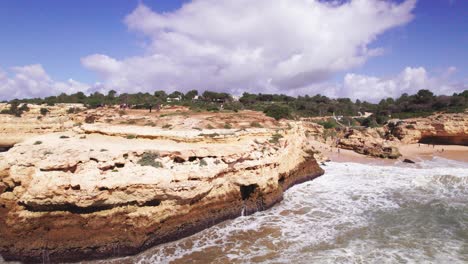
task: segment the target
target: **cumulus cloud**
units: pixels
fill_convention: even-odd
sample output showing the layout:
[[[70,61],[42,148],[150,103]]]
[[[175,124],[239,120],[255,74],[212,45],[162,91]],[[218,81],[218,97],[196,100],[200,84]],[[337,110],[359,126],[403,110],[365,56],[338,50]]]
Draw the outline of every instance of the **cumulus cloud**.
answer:
[[[35,64],[19,67],[12,67],[11,70],[13,76],[9,76],[6,72],[0,70],[0,100],[8,100],[18,98],[23,98],[42,97],[52,95],[56,95],[63,92],[68,94],[80,91],[86,92],[89,88],[89,85],[84,84],[71,79],[65,82],[54,81],[46,72],[41,64]]]
[[[82,58],[82,64],[87,68],[97,73],[102,79],[104,88],[127,92],[152,91],[157,89],[186,91],[192,89],[222,90],[237,94],[243,91],[258,92],[272,92],[295,93],[314,84],[321,83],[337,72],[349,70],[362,64],[371,57],[381,55],[383,50],[379,48],[369,48],[369,44],[387,30],[408,23],[412,18],[416,0],[406,0],[398,3],[390,1],[372,0],[334,1],[303,0],[193,0],[174,12],[158,13],[141,4],[124,19],[129,29],[142,34],[148,40],[144,55],[120,59],[103,54],[95,54]]]
[[[365,100],[375,102],[383,98],[391,97],[394,98],[399,97],[402,93],[414,94],[421,89],[428,89],[432,91],[436,94],[440,94],[449,95],[455,92],[460,92],[468,88],[467,86],[461,83],[455,83],[451,82],[451,75],[456,71],[456,67],[449,67],[446,71],[439,75],[430,76],[424,67],[406,67],[402,72],[395,76],[388,78],[382,78],[371,76],[362,75],[350,73],[346,74],[341,88],[336,90],[335,98],[338,95],[355,99]]]

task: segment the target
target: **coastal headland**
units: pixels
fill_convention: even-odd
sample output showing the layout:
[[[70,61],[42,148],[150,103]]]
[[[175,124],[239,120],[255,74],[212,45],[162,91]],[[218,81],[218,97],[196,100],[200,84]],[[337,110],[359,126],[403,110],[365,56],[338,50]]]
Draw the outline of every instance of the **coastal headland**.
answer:
[[[0,152],[0,236],[0,255],[6,260],[18,260],[24,262],[61,262],[108,258],[136,254],[152,246],[185,237],[225,220],[267,209],[282,200],[283,194],[289,187],[322,175],[324,171],[318,164],[331,160],[336,161],[382,164],[410,163],[439,156],[450,159],[466,161],[467,153],[468,118],[466,114],[439,114],[423,118],[390,121],[382,127],[370,128],[344,126],[328,128],[313,120],[276,120],[259,112],[247,110],[235,112],[195,112],[183,107],[169,107],[150,113],[146,110],[121,109],[117,106],[87,109],[78,105],[63,105],[49,108],[47,115],[40,115],[40,107],[30,106],[31,110],[19,117],[0,115],[3,152]],[[71,113],[69,107],[82,109]]]

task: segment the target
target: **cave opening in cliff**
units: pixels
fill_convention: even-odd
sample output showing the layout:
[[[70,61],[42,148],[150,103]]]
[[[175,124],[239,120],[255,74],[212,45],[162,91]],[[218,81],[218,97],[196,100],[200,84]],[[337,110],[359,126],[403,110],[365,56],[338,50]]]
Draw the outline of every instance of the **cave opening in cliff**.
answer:
[[[0,147],[0,152],[6,152],[13,147],[11,146],[2,146],[4,147]]]
[[[422,144],[437,145],[459,145],[468,146],[468,136],[424,136],[417,142]]]
[[[255,191],[258,186],[259,185],[253,184],[251,185],[244,185],[240,186],[240,189],[242,200],[248,200],[252,195]]]

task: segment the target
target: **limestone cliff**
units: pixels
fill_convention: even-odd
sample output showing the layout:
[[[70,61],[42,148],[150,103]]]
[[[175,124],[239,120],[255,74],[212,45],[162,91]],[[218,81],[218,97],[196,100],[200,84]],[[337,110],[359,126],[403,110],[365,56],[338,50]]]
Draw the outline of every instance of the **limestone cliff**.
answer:
[[[387,140],[383,137],[384,131],[383,129],[364,129],[360,130],[356,129],[347,129],[343,134],[337,141],[337,147],[344,149],[352,150],[358,153],[374,157],[395,159],[401,156],[397,148],[393,142]]]
[[[177,239],[186,236],[224,220],[268,208],[282,199],[283,192],[292,185],[320,176],[324,172],[317,164],[301,123],[291,123],[288,128],[280,130],[258,128],[246,129],[228,129],[224,131],[174,130],[168,133],[156,128],[137,129],[131,126],[114,126],[86,125],[73,131],[47,134],[24,140],[8,151],[0,154],[0,242],[0,254],[7,260],[60,262],[93,258],[101,258],[134,254],[153,245]]]
[[[441,144],[451,144],[468,146],[468,114],[440,114],[422,118],[417,118],[402,120],[391,120],[387,126],[392,135],[398,138],[403,143],[408,144],[412,143]]]

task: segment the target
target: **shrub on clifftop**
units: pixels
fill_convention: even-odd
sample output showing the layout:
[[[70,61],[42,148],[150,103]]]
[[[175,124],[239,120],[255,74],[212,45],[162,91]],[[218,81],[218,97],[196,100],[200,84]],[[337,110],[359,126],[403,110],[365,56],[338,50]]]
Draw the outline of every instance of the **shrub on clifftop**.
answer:
[[[279,120],[283,118],[291,118],[291,109],[287,106],[283,106],[275,104],[273,104],[264,109],[264,111],[263,111],[267,116],[272,117],[277,120]]]
[[[161,162],[157,161],[154,160],[160,157],[158,153],[150,152],[145,152],[137,163],[142,166],[151,166],[157,168],[162,168],[163,166]]]

